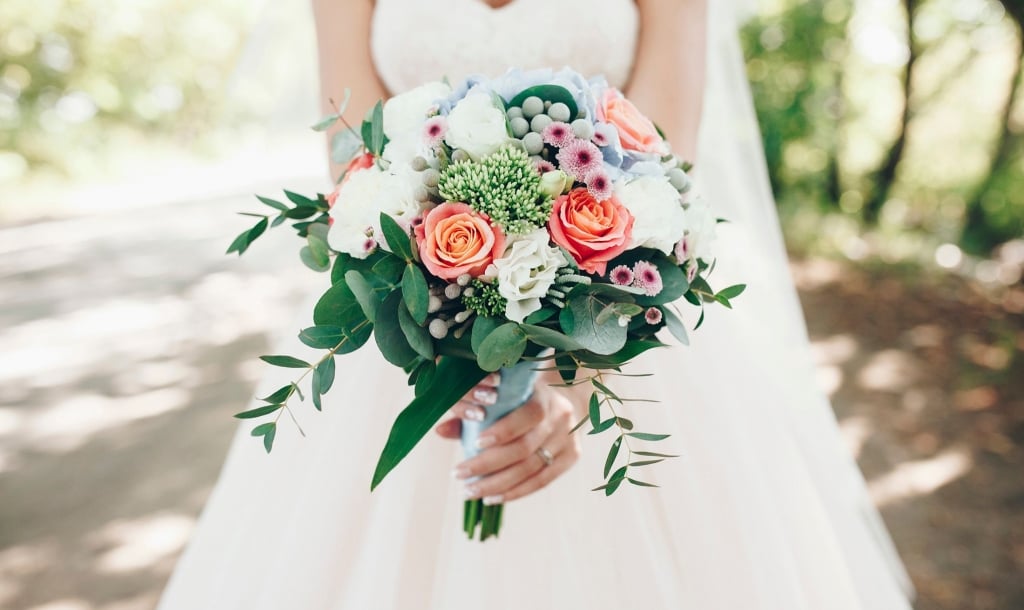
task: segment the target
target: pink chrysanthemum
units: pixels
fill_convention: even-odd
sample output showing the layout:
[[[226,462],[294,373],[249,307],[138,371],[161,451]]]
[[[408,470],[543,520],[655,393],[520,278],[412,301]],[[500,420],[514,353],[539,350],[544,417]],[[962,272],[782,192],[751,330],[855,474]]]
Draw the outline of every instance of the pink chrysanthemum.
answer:
[[[425,121],[423,129],[423,138],[425,143],[428,147],[433,148],[440,145],[448,128],[446,118],[442,116],[435,116]]]
[[[663,286],[662,279],[656,265],[644,260],[640,260],[635,263],[633,268],[634,278],[634,285],[644,290],[646,295],[651,296],[655,296],[662,290]]]
[[[603,158],[600,151],[593,143],[582,140],[575,139],[565,147],[560,149],[556,157],[561,170],[577,180],[582,180],[589,172],[600,169]]]
[[[541,174],[547,173],[556,169],[554,165],[549,161],[543,159],[539,159],[534,161],[534,168]]]
[[[623,286],[628,286],[632,284],[634,280],[634,273],[627,265],[619,265],[611,270],[609,277],[613,284]]]
[[[583,181],[587,186],[588,190],[599,202],[609,199],[613,194],[614,190],[611,178],[603,168],[598,168],[587,173]]]
[[[594,144],[600,147],[605,147],[611,145],[611,139],[608,132],[613,128],[609,125],[605,123],[597,123],[591,140]]]
[[[560,148],[564,147],[571,143],[575,138],[572,128],[569,124],[562,122],[553,122],[543,129],[542,136],[543,140],[546,144]]]
[[[656,325],[662,322],[663,316],[662,311],[655,307],[651,307],[646,310],[645,314],[645,318],[646,322],[650,325]]]

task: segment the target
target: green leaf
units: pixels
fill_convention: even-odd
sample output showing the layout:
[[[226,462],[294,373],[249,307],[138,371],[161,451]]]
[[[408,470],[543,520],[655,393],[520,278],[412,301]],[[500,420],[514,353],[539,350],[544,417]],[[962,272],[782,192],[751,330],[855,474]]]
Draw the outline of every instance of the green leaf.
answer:
[[[570,383],[574,381],[578,371],[578,366],[574,360],[567,356],[556,356],[555,361],[559,368],[559,374],[563,381],[567,383]]]
[[[574,433],[584,426],[589,420],[590,422],[589,416],[583,416],[579,421],[570,431],[570,434]]]
[[[632,430],[634,426],[633,422],[626,418],[621,417],[617,417],[617,423],[620,428],[627,430]]]
[[[359,134],[347,128],[339,131],[332,135],[330,142],[330,152],[331,160],[337,164],[346,164],[353,159],[364,145],[363,141]]]
[[[437,366],[434,360],[428,360],[423,363],[420,368],[415,383],[415,396],[419,398],[432,384],[436,375]]]
[[[241,412],[234,415],[235,418],[244,419],[250,419],[260,417],[277,411],[284,406],[281,404],[270,404]]]
[[[509,322],[500,326],[487,336],[480,345],[478,362],[480,367],[487,371],[496,371],[503,366],[511,366],[518,362],[525,350],[528,342],[526,335],[519,325],[513,322]]]
[[[419,355],[428,360],[432,360],[435,357],[432,338],[426,328],[418,324],[412,317],[404,303],[398,307],[398,316],[399,324],[409,344]]]
[[[613,473],[608,479],[609,484],[616,481],[620,481],[625,478],[628,466],[622,466]]]
[[[394,290],[386,297],[378,310],[373,334],[377,345],[385,359],[397,366],[404,367],[411,363],[417,356],[417,352],[412,348],[403,331],[399,317],[399,309],[404,307],[401,290]]]
[[[622,442],[622,436],[619,436],[612,444],[606,459],[603,476],[607,478],[614,464],[619,452]]]
[[[637,432],[630,432],[626,435],[631,437],[646,441],[658,441],[666,439],[671,436],[668,434],[657,434]]]
[[[291,356],[283,355],[265,355],[260,357],[260,359],[274,366],[289,368],[308,368],[310,364],[300,359]]]
[[[677,455],[660,453],[656,452],[644,451],[632,451],[633,455],[650,457],[671,458],[675,458],[680,457]]]
[[[730,300],[736,298],[744,292],[746,288],[746,284],[739,284],[730,286],[719,291],[718,295]]]
[[[601,422],[598,426],[594,427],[588,434],[593,435],[599,434],[609,429],[616,423],[616,419],[613,417]]]
[[[525,324],[535,325],[545,321],[555,316],[560,311],[556,308],[552,307],[545,307],[528,315],[524,320]]]
[[[320,394],[326,394],[332,387],[335,379],[336,371],[336,365],[334,357],[328,357],[319,364],[314,371],[314,387],[318,390]]]
[[[266,397],[259,399],[271,403],[283,403],[286,399],[290,397],[293,392],[292,388],[293,384],[288,384],[278,389]]]
[[[592,426],[595,430],[601,423],[600,401],[597,392],[593,392],[590,397],[588,405],[588,415]]]
[[[645,482],[631,478],[626,478],[630,483],[637,486],[656,488],[660,486],[650,483]]]
[[[326,116],[312,126],[311,129],[318,132],[326,131],[339,120],[340,116],[332,113],[332,114]]]
[[[344,329],[338,326],[330,325],[319,325],[310,327],[301,330],[298,336],[299,340],[304,344],[315,349],[331,349],[338,345],[345,336]]]
[[[330,258],[318,259],[311,248],[307,245],[300,249],[300,259],[306,267],[317,272],[325,272],[330,268],[329,259]]]
[[[620,317],[624,317],[631,318],[643,312],[644,308],[634,303],[612,303],[601,310],[595,321],[598,324],[605,324],[610,320],[614,320],[617,322]]]
[[[563,351],[572,351],[582,349],[581,345],[560,332],[544,327],[527,324],[521,324],[520,326],[529,340],[539,345],[552,348]]]
[[[388,214],[382,212],[380,215],[380,223],[387,244],[392,253],[408,262],[413,261],[412,251],[411,238],[408,232],[403,228]]]
[[[256,197],[259,201],[272,208],[276,209],[280,211],[286,211],[290,208],[286,205],[278,201],[260,195],[256,195]]]
[[[689,345],[689,341],[688,334],[684,325],[680,319],[667,307],[660,308],[666,326],[674,337],[683,345]]]
[[[422,271],[413,263],[408,263],[402,278],[402,291],[405,304],[416,324],[421,325],[425,322],[428,314],[429,294],[427,283]]]
[[[412,449],[432,428],[448,410],[474,386],[485,377],[486,372],[478,367],[474,361],[457,358],[443,358],[440,363],[430,385],[402,411],[396,420],[374,472],[371,489],[375,489],[383,480],[408,454]]]
[[[613,354],[607,355],[599,355],[585,352],[576,354],[584,365],[589,368],[614,368],[627,363],[641,354],[651,349],[667,346],[658,340],[629,340],[624,347]]]
[[[368,282],[363,274],[355,270],[350,270],[345,273],[345,281],[361,308],[367,319],[371,322],[375,322],[377,311],[382,301],[378,296],[378,291]]]
[[[584,348],[595,353],[604,355],[613,354],[626,344],[628,328],[620,325],[614,316],[600,324],[597,320],[602,310],[613,303],[610,297],[597,294],[583,293],[570,298],[562,314],[563,318],[568,313],[572,320],[570,324],[562,323],[563,328],[571,327],[567,334]]]
[[[664,461],[664,459],[654,459],[650,460],[645,460],[628,463],[630,467],[641,467],[656,464]]]
[[[500,321],[498,318],[478,316],[474,319],[471,334],[471,347],[475,355],[479,355],[480,350],[480,346],[485,339],[490,334],[499,326]]]
[[[705,319],[705,312],[703,308],[704,307],[702,307],[700,315],[694,329],[695,330],[699,329],[700,327],[703,323]]]
[[[287,212],[283,212],[285,217],[291,219],[306,219],[316,214],[318,210],[314,208],[301,206],[301,207],[290,208]],[[297,224],[295,228],[299,228]]]
[[[268,422],[255,427],[251,432],[252,436],[257,437],[262,436],[264,441],[264,446],[267,453],[271,452],[276,433],[277,422]]]
[[[314,309],[314,321],[316,325],[334,325],[350,330],[361,322],[368,320],[349,286],[344,281],[331,286],[318,301]]]
[[[314,210],[320,207],[318,202],[300,194],[288,190],[284,190],[286,197],[295,204],[300,207],[314,208]]]
[[[727,308],[732,309],[732,305],[728,298],[719,293],[713,296],[713,299]]]
[[[550,84],[544,84],[527,88],[511,99],[508,103],[508,107],[517,106],[521,106],[524,100],[529,97],[534,96],[539,97],[541,100],[556,103],[560,102],[565,104],[569,107],[570,113],[570,119],[576,119],[578,112],[578,106],[575,99],[569,90],[558,85]]]
[[[329,267],[330,261],[329,248],[326,239],[320,235],[314,229],[314,227],[324,227],[319,223],[310,227],[310,231],[307,235],[307,243],[315,261],[325,270]]]
[[[235,237],[235,238],[231,243],[225,253],[226,254],[230,254],[236,252],[240,255],[248,248],[250,242],[248,238],[250,231],[247,229]]]
[[[369,148],[374,155],[379,157],[383,151],[386,141],[383,128],[383,101],[379,99],[377,103],[373,108],[371,112],[371,117],[370,144]]]

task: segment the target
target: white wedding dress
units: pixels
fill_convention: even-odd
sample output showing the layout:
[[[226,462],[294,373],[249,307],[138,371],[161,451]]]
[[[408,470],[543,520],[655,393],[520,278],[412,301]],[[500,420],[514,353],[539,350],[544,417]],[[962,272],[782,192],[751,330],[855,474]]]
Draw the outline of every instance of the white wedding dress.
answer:
[[[449,472],[459,457],[456,443],[429,436],[374,494],[369,493],[370,476],[395,415],[411,399],[402,372],[385,363],[372,346],[339,359],[338,379],[320,414],[302,409],[307,439],[285,424],[270,456],[242,424],[218,483],[160,604],[163,610],[594,610],[635,608],[649,610],[908,610],[910,585],[854,463],[844,449],[830,406],[817,386],[801,312],[788,270],[728,1],[710,0],[709,64],[697,177],[703,194],[731,224],[721,225],[714,284],[749,283],[735,310],[709,309],[706,324],[691,336],[692,346],[649,351],[631,370],[655,374],[618,383],[625,395],[661,400],[631,409],[642,429],[673,434],[658,447],[683,456],[646,469],[645,478],[662,485],[660,489],[623,488],[612,499],[588,490],[598,484],[610,436],[585,437],[582,461],[545,490],[507,506],[501,539],[484,543],[466,541],[461,526],[463,502]],[[393,92],[445,75],[455,79],[474,72],[498,74],[508,67],[569,66],[621,85],[628,79],[638,29],[637,9],[631,0],[517,0],[497,11],[476,0],[377,0],[372,42],[377,71]],[[274,369],[259,389],[262,395],[291,380],[288,370]],[[301,345],[290,340],[277,353],[301,354]]]

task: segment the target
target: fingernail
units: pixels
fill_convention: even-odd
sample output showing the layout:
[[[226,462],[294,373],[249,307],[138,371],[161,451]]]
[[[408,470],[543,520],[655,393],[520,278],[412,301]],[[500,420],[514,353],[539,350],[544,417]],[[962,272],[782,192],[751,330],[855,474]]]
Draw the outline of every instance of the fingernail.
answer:
[[[463,489],[463,494],[466,499],[475,499],[479,497],[479,490],[476,486],[470,485]]]
[[[459,466],[454,468],[452,472],[452,476],[457,479],[464,479],[469,477],[471,473],[469,468],[463,466]]]
[[[483,436],[478,438],[475,444],[478,449],[483,449],[491,446],[495,444],[495,438],[491,436]]]
[[[474,400],[478,403],[484,405],[492,405],[496,402],[497,396],[495,390],[485,389],[476,389],[473,393]]]
[[[483,499],[483,505],[494,505],[503,503],[503,495],[494,495],[492,496],[488,496]]]
[[[466,410],[465,415],[465,419],[478,422],[483,421],[485,417],[485,413],[483,409],[476,407],[471,407]]]
[[[494,373],[490,373],[485,379],[483,383],[493,386],[499,386],[501,379],[501,374],[496,372]]]

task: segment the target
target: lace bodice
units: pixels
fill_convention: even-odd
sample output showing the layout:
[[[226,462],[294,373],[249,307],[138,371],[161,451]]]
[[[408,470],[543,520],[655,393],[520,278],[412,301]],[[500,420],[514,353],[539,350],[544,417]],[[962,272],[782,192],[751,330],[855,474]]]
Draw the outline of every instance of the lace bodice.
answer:
[[[428,81],[447,77],[454,81],[472,74],[496,76],[510,67],[531,68],[570,66],[587,76],[604,74],[612,85],[623,86],[627,80],[633,64],[638,28],[638,12],[633,0],[516,0],[500,8],[491,8],[482,0],[377,0],[373,21],[371,46],[376,68],[385,86],[393,93],[401,92]]]

